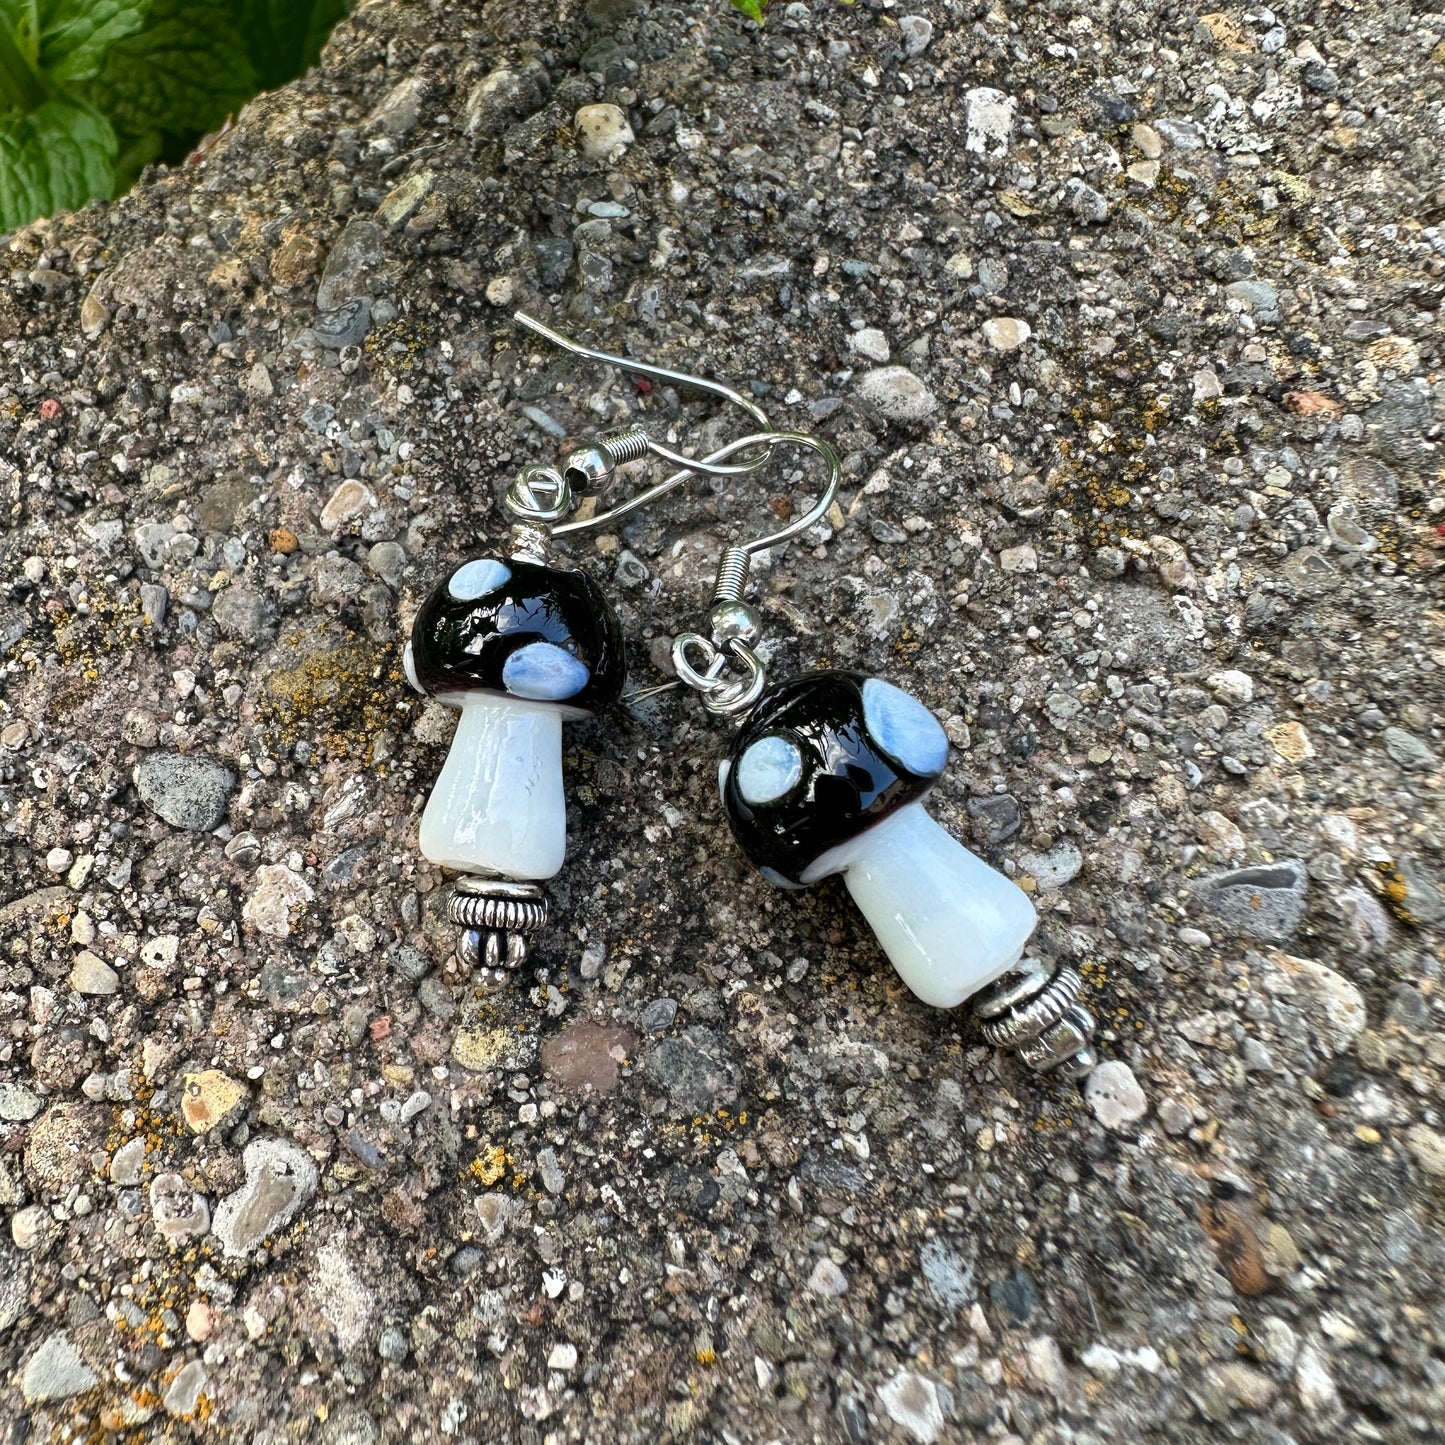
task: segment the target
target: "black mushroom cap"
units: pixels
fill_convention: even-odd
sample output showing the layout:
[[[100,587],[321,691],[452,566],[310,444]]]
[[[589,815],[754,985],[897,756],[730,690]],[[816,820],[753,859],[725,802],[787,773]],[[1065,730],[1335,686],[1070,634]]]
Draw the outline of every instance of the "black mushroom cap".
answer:
[[[407,666],[414,685],[427,694],[485,691],[590,712],[617,700],[626,679],[626,663],[621,624],[600,588],[584,573],[524,561],[478,558],[458,566],[423,603],[413,625]]]
[[[801,886],[804,873],[824,854],[926,795],[941,774],[947,755],[947,735],[923,705],[891,684],[850,670],[815,671],[769,687],[736,738],[721,787],[725,809],[736,840],[769,880],[785,886]]]

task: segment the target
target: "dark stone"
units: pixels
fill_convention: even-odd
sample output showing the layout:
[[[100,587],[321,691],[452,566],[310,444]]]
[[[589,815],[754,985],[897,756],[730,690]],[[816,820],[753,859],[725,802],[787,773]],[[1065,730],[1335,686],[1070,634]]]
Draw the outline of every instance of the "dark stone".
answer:
[[[642,1011],[640,1020],[643,1030],[650,1033],[658,1033],[666,1031],[675,1020],[678,1010],[677,1002],[670,998],[664,997],[653,1000]]]
[[[564,285],[575,255],[575,247],[572,241],[564,238],[548,237],[535,241],[534,249],[539,279],[544,287],[556,289]]]
[[[355,296],[335,309],[321,313],[312,329],[316,343],[324,349],[339,350],[348,346],[359,346],[370,330],[372,315],[371,301],[366,296]]]
[[[992,1303],[1010,1317],[1010,1321],[1022,1323],[1028,1320],[1040,1303],[1040,1296],[1032,1274],[1018,1266],[1011,1274],[989,1285],[989,1296]]]
[[[1004,841],[1018,832],[1021,825],[1021,810],[1017,799],[1009,794],[997,794],[982,798],[968,797],[965,806],[967,815],[977,823],[974,831],[980,842],[994,844]]]
[[[334,311],[353,297],[370,295],[370,273],[382,263],[384,237],[381,227],[371,220],[354,219],[348,223],[328,257],[316,297],[317,310],[324,313]]]
[[[187,830],[207,832],[217,827],[224,820],[231,792],[236,782],[235,775],[213,759],[168,753],[155,752],[145,755],[136,770],[136,786],[143,803],[168,823]]]
[[[687,1114],[708,1114],[735,1097],[737,1069],[731,1049],[716,1032],[700,1026],[693,1026],[680,1036],[663,1041],[648,1053],[645,1060],[647,1072],[667,1093],[675,1108]]]

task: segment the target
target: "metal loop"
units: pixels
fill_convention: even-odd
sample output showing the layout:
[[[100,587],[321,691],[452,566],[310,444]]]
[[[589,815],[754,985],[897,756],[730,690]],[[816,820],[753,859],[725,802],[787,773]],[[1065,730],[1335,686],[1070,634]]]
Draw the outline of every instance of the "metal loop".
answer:
[[[530,464],[524,467],[507,492],[505,504],[514,515],[527,522],[553,524],[565,517],[571,509],[573,500],[572,488],[566,478],[555,469],[536,464]]]
[[[672,656],[674,667],[683,683],[699,693],[704,707],[716,716],[729,716],[749,709],[761,694],[766,682],[766,672],[760,659],[750,646],[739,639],[732,639],[724,651],[700,634],[689,633],[678,636],[673,643]],[[730,663],[742,664],[745,676],[729,680],[723,676]],[[698,671],[687,654],[695,649],[707,659],[705,671]]]

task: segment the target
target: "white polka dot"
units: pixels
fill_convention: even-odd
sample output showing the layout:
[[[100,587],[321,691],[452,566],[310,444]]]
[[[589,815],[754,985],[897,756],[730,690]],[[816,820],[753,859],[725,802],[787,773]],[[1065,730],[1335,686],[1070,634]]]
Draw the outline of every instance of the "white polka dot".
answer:
[[[412,644],[408,642],[405,646],[403,654],[404,673],[409,684],[417,693],[424,695],[425,691],[419,683],[415,669],[415,663]]]
[[[503,563],[494,559],[477,559],[463,564],[451,577],[448,584],[448,591],[455,600],[464,601],[475,600],[492,592],[505,585],[511,578],[511,570]]]
[[[802,774],[802,757],[796,745],[782,736],[773,735],[764,737],[747,748],[737,763],[737,786],[742,799],[753,806],[764,804],[783,796],[797,784]]]
[[[947,759],[948,741],[943,729],[931,712],[915,698],[882,679],[870,678],[862,686],[865,723],[872,740],[889,758],[911,772],[923,777],[934,777],[942,772]]]
[[[573,697],[587,685],[590,675],[588,667],[561,647],[547,642],[536,642],[520,648],[509,656],[503,666],[503,684],[507,691],[516,697],[538,701],[560,701]]]

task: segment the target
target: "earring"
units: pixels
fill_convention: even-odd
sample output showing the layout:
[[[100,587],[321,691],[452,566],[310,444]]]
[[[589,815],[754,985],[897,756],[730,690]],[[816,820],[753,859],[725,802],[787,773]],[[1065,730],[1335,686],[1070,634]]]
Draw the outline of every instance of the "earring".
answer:
[[[585,717],[618,700],[626,680],[625,648],[618,615],[593,579],[553,557],[553,537],[618,518],[698,474],[729,475],[751,470],[767,458],[756,449],[727,448],[727,455],[695,460],[676,454],[636,427],[569,455],[559,469],[530,464],[510,487],[504,503],[515,519],[506,548],[463,561],[430,593],[416,615],[402,661],[411,687],[459,711],[456,733],[421,818],[419,844],[429,862],[460,874],[447,899],[448,918],[461,929],[457,953],[463,964],[493,972],[520,967],[549,910],[542,884],[561,869],[567,840],[561,740],[563,721]],[[682,471],[588,523],[564,522],[579,495],[605,488],[621,464],[647,455],[682,464]],[[708,391],[736,404],[767,429],[767,418],[754,403],[721,384],[582,347],[520,312],[515,320],[563,349],[663,382]]]
[[[816,671],[769,685],[757,651],[761,618],[744,599],[752,555],[805,531],[831,504],[841,474],[837,453],[823,438],[803,433],[774,433],[769,444],[809,448],[821,456],[830,471],[821,501],[800,524],[722,553],[706,635],[686,633],[674,642],[673,661],[680,680],[698,692],[708,712],[741,722],[719,776],[723,807],[736,840],[769,883],[795,890],[838,874],[905,983],[925,1004],[948,1009],[971,1000],[990,1044],[1016,1051],[1032,1068],[1082,1079],[1098,1061],[1091,1044],[1095,1022],[1078,1000],[1083,984],[1077,971],[1022,957],[1038,917],[1025,892],[961,845],[926,812],[923,802],[944,771],[949,743],[940,723],[920,701],[884,679],[844,670]]]

